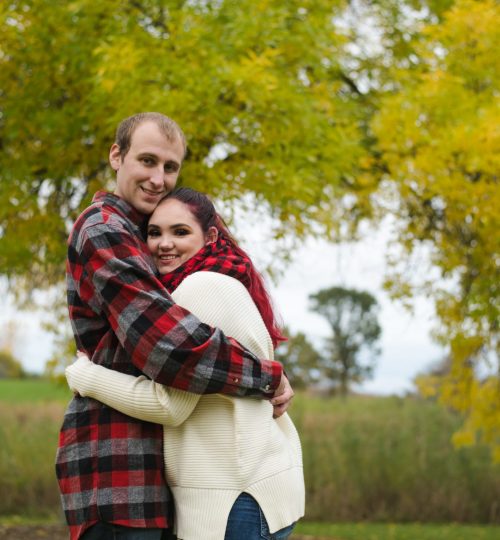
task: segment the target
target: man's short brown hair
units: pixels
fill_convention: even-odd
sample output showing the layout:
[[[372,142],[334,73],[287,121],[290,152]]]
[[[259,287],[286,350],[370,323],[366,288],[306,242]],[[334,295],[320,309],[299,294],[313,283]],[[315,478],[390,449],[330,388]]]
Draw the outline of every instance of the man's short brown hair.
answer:
[[[115,142],[120,148],[120,154],[122,161],[130,149],[132,136],[136,128],[141,124],[147,121],[151,121],[155,123],[168,140],[173,142],[177,139],[181,140],[184,150],[184,158],[186,154],[187,146],[185,136],[178,124],[173,120],[161,113],[155,112],[143,112],[131,116],[121,121],[116,131]]]

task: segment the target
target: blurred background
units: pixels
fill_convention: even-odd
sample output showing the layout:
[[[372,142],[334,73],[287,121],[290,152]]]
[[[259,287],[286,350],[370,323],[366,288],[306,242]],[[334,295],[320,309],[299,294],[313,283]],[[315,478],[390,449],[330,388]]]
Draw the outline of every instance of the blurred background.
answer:
[[[61,523],[53,466],[58,430],[69,396],[60,374],[76,353],[66,315],[64,273],[67,236],[75,219],[99,188],[113,190],[113,176],[106,160],[118,121],[139,111],[160,111],[175,119],[186,133],[189,149],[179,182],[208,193],[265,276],[290,339],[276,350],[298,392],[291,414],[302,436],[308,497],[307,514],[297,533],[343,539],[372,538],[492,538],[499,534],[500,512],[499,214],[500,126],[499,80],[500,6],[495,0],[239,0],[112,0],[90,1],[11,0],[0,6],[0,524]]]

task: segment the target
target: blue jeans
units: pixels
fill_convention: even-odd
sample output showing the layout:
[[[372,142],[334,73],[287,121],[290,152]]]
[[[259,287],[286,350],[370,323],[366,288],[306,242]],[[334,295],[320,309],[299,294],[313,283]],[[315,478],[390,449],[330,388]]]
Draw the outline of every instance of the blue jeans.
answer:
[[[229,515],[225,536],[224,540],[284,540],[288,538],[296,524],[292,524],[276,532],[271,534],[265,517],[261,509],[255,499],[246,493],[242,493],[235,502]]]
[[[85,531],[80,540],[168,540],[175,537],[171,534],[170,530],[154,528],[141,528],[129,527],[103,522],[98,522]]]

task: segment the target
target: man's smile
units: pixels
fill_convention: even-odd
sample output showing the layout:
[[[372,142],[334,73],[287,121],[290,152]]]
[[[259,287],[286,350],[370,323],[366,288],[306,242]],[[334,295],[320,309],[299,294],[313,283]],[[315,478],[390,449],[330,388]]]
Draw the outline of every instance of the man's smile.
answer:
[[[140,186],[140,189],[144,191],[147,195],[154,196],[159,196],[163,194],[164,193],[163,189],[162,191],[153,191],[148,189],[143,186]]]

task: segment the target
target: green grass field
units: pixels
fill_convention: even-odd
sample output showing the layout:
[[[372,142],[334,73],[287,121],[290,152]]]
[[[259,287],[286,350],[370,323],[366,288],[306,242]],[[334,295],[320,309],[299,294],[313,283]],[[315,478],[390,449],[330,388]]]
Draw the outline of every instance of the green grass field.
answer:
[[[467,525],[451,524],[371,524],[367,523],[353,524],[318,524],[303,522],[296,527],[296,535],[307,535],[306,538],[322,539],[330,538],[336,540],[498,540],[500,536],[500,526]]]
[[[5,401],[12,404],[21,403],[60,402],[68,402],[71,397],[71,392],[67,387],[44,379],[24,379],[16,380],[0,379],[0,401]]]

